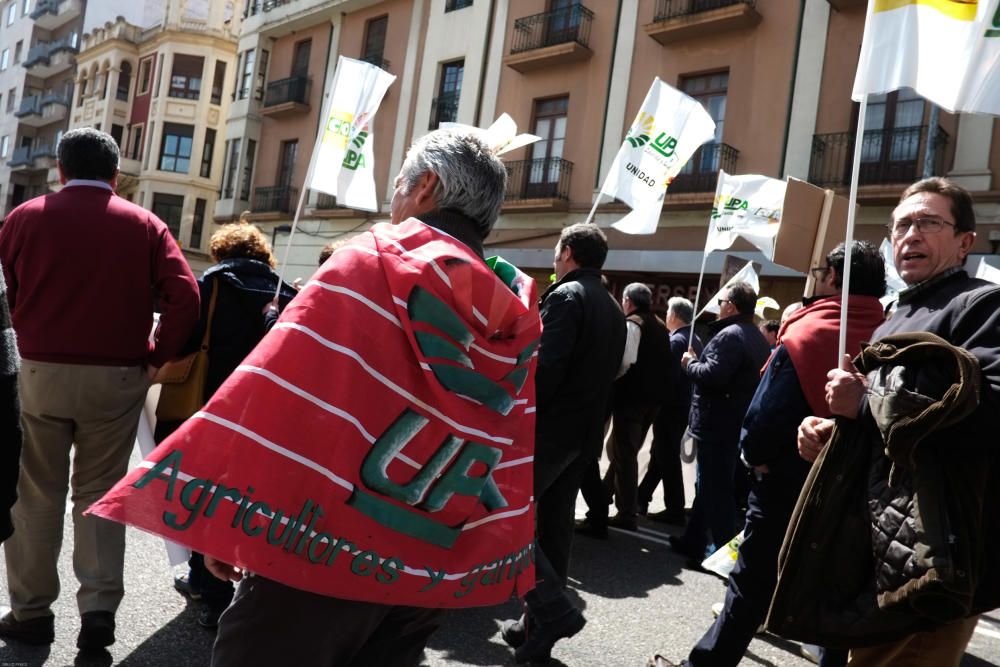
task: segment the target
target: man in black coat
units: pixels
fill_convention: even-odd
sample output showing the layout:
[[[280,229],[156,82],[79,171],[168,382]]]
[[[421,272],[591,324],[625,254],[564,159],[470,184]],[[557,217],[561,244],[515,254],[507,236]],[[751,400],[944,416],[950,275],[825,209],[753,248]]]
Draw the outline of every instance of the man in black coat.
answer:
[[[608,253],[607,241],[603,232],[594,224],[574,224],[564,229],[555,248],[554,268],[557,281],[542,295],[540,311],[543,327],[536,373],[537,416],[534,473],[538,549],[536,553],[537,588],[526,596],[529,620],[508,621],[501,632],[505,641],[516,648],[517,662],[546,659],[554,642],[578,632],[585,622],[579,610],[572,606],[564,592],[574,528],[575,504],[584,470],[600,456],[603,437],[603,424],[613,382],[619,368],[625,344],[626,330],[623,312],[601,282],[600,270]]]
[[[739,281],[721,292],[719,297],[720,317],[710,328],[715,332],[698,359],[690,350],[681,359],[682,368],[694,386],[688,427],[697,444],[698,484],[690,520],[683,537],[670,537],[671,548],[689,558],[689,565],[697,568],[707,555],[730,540],[736,533],[737,510],[734,485],[741,423],[759,382],[760,372],[770,353],[770,346],[753,322],[757,296],[752,287]]]
[[[2,455],[0,459],[0,528],[0,544],[13,533],[10,511],[17,499],[16,491],[19,474],[19,462],[23,436],[20,423],[20,408],[18,396],[18,384],[19,358],[14,330],[12,326],[6,296],[6,288],[2,273],[0,271],[0,444]]]

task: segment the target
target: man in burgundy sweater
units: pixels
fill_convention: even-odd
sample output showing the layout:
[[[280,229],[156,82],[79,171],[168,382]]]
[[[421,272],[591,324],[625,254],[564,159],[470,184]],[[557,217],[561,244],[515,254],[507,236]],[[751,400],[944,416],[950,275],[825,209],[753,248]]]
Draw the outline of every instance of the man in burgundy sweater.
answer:
[[[114,643],[114,615],[123,595],[124,525],[81,514],[125,474],[148,384],[158,367],[177,354],[199,316],[199,294],[193,274],[164,223],[148,211],[114,195],[120,152],[110,135],[86,128],[65,133],[57,147],[61,191],[33,199],[12,210],[0,230],[0,262],[8,287],[8,301],[23,360],[19,378],[24,436],[17,501],[13,511],[14,534],[4,545],[12,611],[0,619],[0,638],[35,644],[51,643],[54,638],[54,618],[51,606],[60,592],[57,569],[69,479],[71,449],[73,453],[74,570],[80,583],[77,598],[82,624],[77,644],[80,649],[99,649]],[[147,342],[156,300],[163,311],[154,344]]]

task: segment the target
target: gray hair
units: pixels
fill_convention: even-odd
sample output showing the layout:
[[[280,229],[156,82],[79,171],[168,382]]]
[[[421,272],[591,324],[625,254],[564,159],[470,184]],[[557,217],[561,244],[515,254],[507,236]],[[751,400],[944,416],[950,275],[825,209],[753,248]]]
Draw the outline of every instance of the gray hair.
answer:
[[[692,302],[684,297],[676,296],[668,299],[668,313],[671,313],[683,323],[689,325],[694,315]]]
[[[475,135],[453,130],[442,129],[431,132],[418,139],[409,150],[400,172],[403,194],[407,194],[423,174],[429,171],[435,174],[438,180],[434,193],[437,208],[456,210],[475,221],[477,229],[483,239],[488,236],[499,215],[506,191],[507,173],[505,166],[488,145]]]
[[[636,282],[626,286],[623,293],[623,297],[628,299],[638,310],[647,310],[651,307],[652,299],[652,293],[649,287],[645,284]]]

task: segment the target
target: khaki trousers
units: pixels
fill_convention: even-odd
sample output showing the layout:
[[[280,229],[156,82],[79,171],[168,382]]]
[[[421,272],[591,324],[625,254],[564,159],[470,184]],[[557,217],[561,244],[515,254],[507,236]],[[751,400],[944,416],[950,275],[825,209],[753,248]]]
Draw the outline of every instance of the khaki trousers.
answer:
[[[979,619],[978,615],[927,631],[914,633],[898,641],[873,647],[851,650],[848,665],[852,667],[957,667],[960,662]]]
[[[48,363],[24,360],[19,378],[24,436],[17,501],[12,512],[15,533],[4,545],[11,605],[18,621],[51,615],[51,604],[57,599],[60,588],[57,566],[62,540],[67,491],[72,487],[74,533],[73,556],[74,572],[80,584],[77,597],[79,611],[116,611],[124,593],[123,579],[125,528],[120,524],[81,514],[125,475],[149,381],[142,367],[114,367]],[[70,454],[74,471],[70,480]]]

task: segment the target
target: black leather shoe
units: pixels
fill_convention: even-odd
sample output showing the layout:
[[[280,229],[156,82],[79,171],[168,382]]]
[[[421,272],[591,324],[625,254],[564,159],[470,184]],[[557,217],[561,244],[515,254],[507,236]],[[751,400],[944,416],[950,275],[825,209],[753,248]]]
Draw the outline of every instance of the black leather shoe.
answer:
[[[637,522],[635,518],[626,518],[619,514],[609,518],[608,522],[608,526],[632,532],[637,532]]]
[[[684,527],[686,523],[686,518],[683,512],[677,512],[669,510],[664,510],[662,511],[647,515],[647,518],[652,521],[682,527]]]
[[[18,622],[11,611],[0,618],[0,639],[11,640],[31,645],[45,645],[53,643],[55,638],[54,629],[54,616],[50,615]]]
[[[685,660],[678,664],[676,664],[658,654],[650,658],[647,663],[647,667],[686,667],[688,664]]]
[[[92,611],[81,614],[81,628],[77,640],[77,648],[83,650],[91,650],[102,649],[115,643],[115,622],[114,613],[107,611]]]
[[[554,621],[542,624],[533,624],[522,645],[515,650],[515,661],[519,664],[530,662],[548,661],[554,644],[561,639],[571,637],[580,631],[586,624],[586,620],[581,612],[574,609]]]
[[[598,539],[607,539],[608,536],[607,523],[593,521],[589,518],[576,521],[575,528],[576,533]]]

